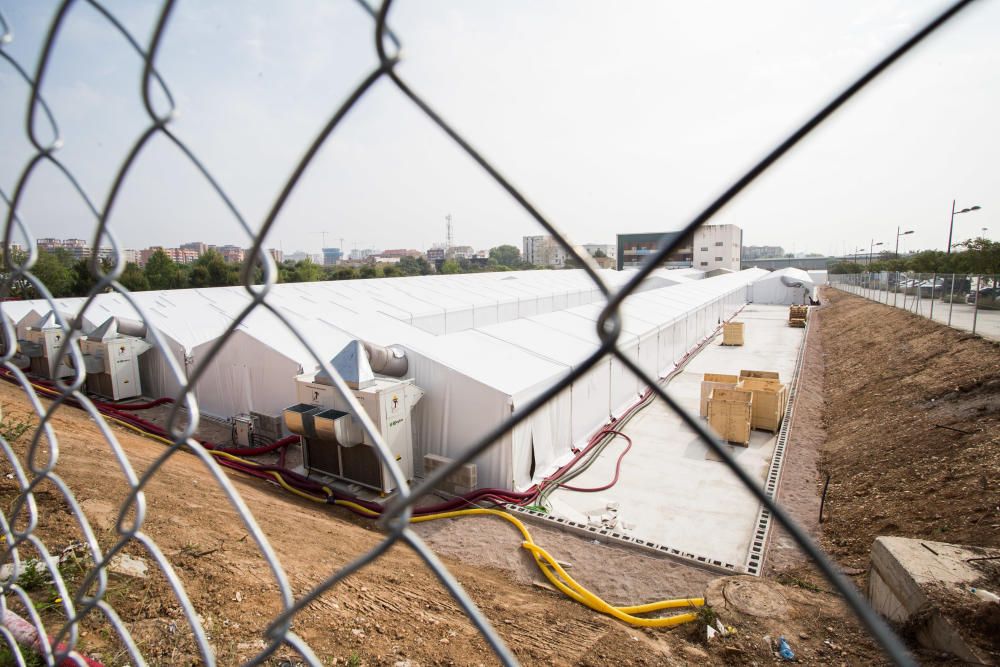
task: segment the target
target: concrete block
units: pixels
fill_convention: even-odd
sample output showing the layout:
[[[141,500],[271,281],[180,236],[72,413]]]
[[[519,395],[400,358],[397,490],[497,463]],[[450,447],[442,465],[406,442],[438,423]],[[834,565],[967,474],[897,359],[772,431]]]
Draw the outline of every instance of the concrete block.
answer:
[[[985,555],[1000,555],[1000,550],[988,550],[925,540],[883,536],[876,539],[872,546],[867,596],[873,608],[886,618],[899,624],[924,619],[915,632],[918,641],[926,647],[950,653],[967,662],[974,664],[992,664],[989,660],[942,611],[939,600],[942,590],[971,596],[968,590],[984,575],[970,558],[981,558]]]
[[[441,488],[450,493],[455,493],[458,488],[464,489],[461,494],[477,487],[477,466],[470,463],[462,466],[446,477]],[[435,470],[451,463],[452,459],[440,455],[426,454],[423,459],[425,476],[429,475]],[[450,488],[445,488],[446,484]]]

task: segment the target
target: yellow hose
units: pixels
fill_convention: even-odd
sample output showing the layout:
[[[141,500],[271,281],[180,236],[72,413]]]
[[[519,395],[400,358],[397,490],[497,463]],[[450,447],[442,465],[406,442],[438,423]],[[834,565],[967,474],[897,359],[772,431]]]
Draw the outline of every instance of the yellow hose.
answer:
[[[700,607],[704,605],[704,598],[687,598],[661,601],[637,606],[616,607],[606,602],[574,580],[545,549],[534,542],[526,526],[517,518],[501,510],[476,508],[419,516],[411,519],[412,523],[459,517],[491,515],[504,519],[514,525],[523,537],[522,547],[531,552],[537,565],[549,581],[558,589],[572,599],[594,610],[611,616],[632,625],[647,627],[671,627],[695,620],[698,614],[691,612],[660,618],[642,618],[634,615],[667,609],[683,607]],[[349,501],[335,500],[335,504],[350,508],[368,516],[377,517],[379,513]]]

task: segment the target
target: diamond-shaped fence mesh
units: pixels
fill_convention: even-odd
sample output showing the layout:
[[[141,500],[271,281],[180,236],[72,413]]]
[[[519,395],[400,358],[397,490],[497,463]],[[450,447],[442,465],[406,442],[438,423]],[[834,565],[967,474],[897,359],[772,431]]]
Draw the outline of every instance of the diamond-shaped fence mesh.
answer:
[[[5,211],[3,295],[28,284],[49,303],[59,326],[65,363],[75,371],[70,377],[45,384],[33,379],[14,363],[15,345],[6,345],[3,358],[5,376],[21,387],[38,420],[21,439],[28,445],[16,449],[9,427],[0,441],[6,465],[18,487],[15,501],[0,509],[3,546],[2,613],[1,634],[20,665],[41,656],[46,664],[87,664],[79,650],[85,620],[99,617],[136,664],[147,664],[140,647],[117,608],[115,596],[109,593],[109,564],[137,544],[165,583],[164,591],[187,625],[204,664],[233,660],[219,653],[178,572],[177,555],[168,555],[144,529],[149,511],[145,490],[172,457],[195,455],[209,471],[219,491],[237,513],[277,589],[280,603],[247,664],[261,664],[289,650],[309,664],[322,664],[306,640],[295,632],[296,618],[304,608],[397,545],[407,545],[445,587],[503,664],[516,664],[515,657],[457,581],[409,525],[417,501],[610,354],[631,371],[705,441],[817,565],[884,650],[897,664],[911,663],[901,643],[783,509],[738,464],[701,421],[685,412],[652,376],[619,348],[620,305],[685,236],[711,217],[866,84],[971,2],[956,2],[866,72],[734,183],[688,225],[676,242],[659,249],[623,287],[614,291],[603,281],[589,256],[579,249],[424,99],[397,72],[401,39],[389,29],[390,1],[373,8],[359,0],[370,16],[377,64],[330,115],[326,124],[306,147],[265,218],[255,225],[246,220],[198,156],[198,146],[189,146],[170,130],[175,104],[168,83],[157,71],[157,53],[169,31],[174,2],[164,1],[149,40],[139,39],[98,0],[64,1],[54,13],[33,72],[9,54],[16,28],[0,13],[0,64],[21,79],[29,91],[24,133],[33,150],[14,183],[0,184]],[[575,259],[606,298],[598,333],[602,345],[564,378],[464,449],[463,455],[437,469],[411,488],[378,430],[340,376],[269,299],[278,269],[263,244],[305,171],[349,111],[380,81],[388,81],[493,179]],[[125,267],[121,248],[109,219],[125,180],[145,147],[155,138],[165,139],[193,166],[253,242],[242,274],[250,299],[205,356],[210,362],[248,315],[266,308],[309,350],[351,408],[393,477],[397,491],[380,515],[381,536],[376,546],[345,566],[328,571],[304,593],[296,594],[266,535],[222,466],[228,460],[193,437],[199,424],[199,409],[194,390],[207,363],[184,370],[169,353],[163,355],[179,391],[167,421],[162,450],[137,471],[109,424],[117,420],[84,392],[85,366],[78,343],[83,334],[83,313],[97,295],[113,290],[148,322],[146,307],[118,281]],[[106,200],[97,201],[60,160],[59,120],[42,95],[43,83],[72,5],[88,4],[126,41],[145,65],[139,94],[146,112],[146,127],[120,162]],[[93,218],[92,248],[112,247],[111,268],[92,259],[93,286],[84,305],[68,317],[32,270],[37,260],[31,220],[23,217],[20,204],[34,174],[44,165],[55,169],[83,201]],[[60,475],[62,455],[59,422],[62,411],[81,407],[91,416],[104,442],[92,444],[108,453],[107,465],[118,470],[127,495],[109,539],[101,539],[77,498]],[[69,554],[79,565],[79,576],[68,577],[62,545],[46,544],[41,528],[53,521],[72,522],[81,538]],[[29,589],[37,578],[52,582],[44,611]],[[162,351],[167,348],[163,335],[151,324],[146,338]],[[11,243],[22,238],[26,243],[26,257],[11,253]],[[3,317],[4,339],[17,340],[11,321]],[[52,504],[40,502],[40,495],[58,499],[58,516],[50,516]]]

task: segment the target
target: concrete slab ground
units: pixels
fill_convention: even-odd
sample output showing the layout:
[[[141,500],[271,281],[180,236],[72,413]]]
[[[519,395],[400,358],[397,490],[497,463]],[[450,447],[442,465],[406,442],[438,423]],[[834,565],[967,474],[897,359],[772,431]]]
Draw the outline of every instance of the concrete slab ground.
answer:
[[[939,298],[933,299],[911,295],[905,295],[882,290],[837,285],[836,287],[881,303],[903,309],[913,313],[954,328],[975,333],[993,340],[1000,340],[1000,310],[978,309],[971,304],[961,303],[950,303]]]
[[[586,525],[590,516],[607,515],[609,504],[617,503],[618,530],[637,538],[741,566],[745,563],[760,505],[726,465],[709,454],[709,448],[666,406],[657,400],[634,417],[623,430],[633,441],[633,447],[623,460],[619,482],[606,492],[580,493],[561,488],[550,497],[553,514]],[[737,347],[721,346],[721,335],[704,348],[668,386],[668,392],[696,416],[699,410],[701,380],[705,372],[738,374],[741,369],[778,371],[783,382],[791,381],[805,329],[787,327],[788,306],[749,305],[734,319],[745,322],[745,346]],[[763,484],[777,439],[775,434],[753,430],[749,448],[728,446],[742,468]],[[571,483],[578,487],[599,487],[613,479],[616,462],[626,443],[621,437],[606,448],[596,463]]]

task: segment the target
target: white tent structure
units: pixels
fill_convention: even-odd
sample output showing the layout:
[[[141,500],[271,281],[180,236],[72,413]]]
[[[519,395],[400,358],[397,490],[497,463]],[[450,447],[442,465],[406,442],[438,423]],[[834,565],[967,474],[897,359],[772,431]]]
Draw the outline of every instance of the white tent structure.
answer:
[[[752,292],[752,302],[762,304],[807,305],[809,297],[814,295],[815,285],[809,274],[802,270],[794,268],[785,268],[770,273],[754,282]]]
[[[411,376],[428,392],[415,411],[415,455],[418,471],[423,454],[432,453],[455,457],[535,397],[557,382],[600,347],[596,328],[602,307],[594,303],[431,339],[416,345],[403,345],[411,361]],[[524,489],[553,471],[571,455],[571,447],[582,445],[594,432],[637,400],[644,385],[618,360],[606,357],[533,415],[515,427],[475,461],[481,486]],[[748,285],[768,272],[754,269],[707,280],[652,290],[628,297],[622,308],[623,325],[618,344],[628,357],[655,376],[664,375],[747,302]]]
[[[566,375],[600,347],[597,325],[605,300],[583,271],[531,271],[275,285],[267,300],[309,342],[320,359],[330,359],[353,339],[404,347],[409,360],[409,375],[426,393],[414,412],[414,462],[420,475],[424,453],[455,457]],[[151,350],[139,359],[146,395],[176,397],[194,368],[201,371],[194,391],[203,413],[223,419],[251,411],[275,415],[296,402],[294,377],[317,369],[318,361],[287,326],[264,308],[257,307],[238,324],[215,356],[208,356],[219,338],[247,308],[251,298],[242,287],[133,293],[141,314],[120,294],[99,295],[86,310],[87,320],[99,324],[111,316],[144,319],[160,336],[164,348]],[[558,467],[598,429],[637,400],[645,386],[618,358],[606,357],[477,458],[479,485],[523,489]],[[657,271],[642,286],[650,288],[630,295],[621,306],[622,331],[617,344],[627,357],[652,375],[663,376],[747,302],[751,283],[776,275],[753,269],[707,279],[699,272]],[[602,272],[614,289],[629,279],[631,272]],[[83,299],[60,301],[67,313],[82,307]],[[21,312],[46,308],[45,302],[24,303]],[[167,360],[174,359],[182,375],[174,377]]]

